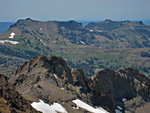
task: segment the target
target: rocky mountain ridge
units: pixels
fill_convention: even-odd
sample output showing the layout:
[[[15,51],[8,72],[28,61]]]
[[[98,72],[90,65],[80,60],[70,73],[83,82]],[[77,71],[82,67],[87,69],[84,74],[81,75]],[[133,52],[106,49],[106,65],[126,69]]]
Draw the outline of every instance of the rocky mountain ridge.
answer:
[[[86,77],[81,69],[75,69],[71,68],[66,64],[65,60],[61,57],[52,56],[52,57],[48,59],[44,56],[37,56],[23,65],[18,68],[15,75],[8,81],[13,84],[20,93],[29,99],[40,99],[50,104],[57,102],[64,106],[69,113],[81,113],[85,111],[84,109],[77,110],[72,108],[75,106],[72,102],[75,99],[79,99],[89,104],[94,107],[97,106],[101,106],[106,110],[113,113],[117,110],[121,112],[136,113],[140,113],[141,111],[145,111],[149,112],[150,98],[150,79],[145,76],[137,71],[131,68],[123,69],[117,70],[119,71],[114,71],[107,69],[99,71],[90,77]]]
[[[54,33],[63,37],[69,40],[71,43],[81,45],[87,45],[104,48],[137,48],[150,47],[149,45],[150,39],[149,40],[150,34],[150,27],[149,25],[145,25],[141,22],[123,21],[114,21],[106,19],[105,21],[95,23],[93,22],[90,23],[84,27],[83,28],[82,24],[72,20],[67,22],[55,21],[42,22],[34,20],[28,18],[25,20],[19,20],[13,25],[9,28],[18,28],[24,30],[21,34],[26,33],[37,35],[41,35],[46,36],[45,30],[49,31],[53,36],[54,37],[47,37],[52,38],[56,37],[52,34]],[[39,29],[40,27],[41,25],[41,30]],[[53,27],[48,27],[51,26]]]

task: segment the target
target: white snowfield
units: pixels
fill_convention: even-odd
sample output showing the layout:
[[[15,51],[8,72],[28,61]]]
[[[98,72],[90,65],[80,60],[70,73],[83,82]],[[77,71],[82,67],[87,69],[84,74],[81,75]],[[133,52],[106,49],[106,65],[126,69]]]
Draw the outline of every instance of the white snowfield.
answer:
[[[0,43],[4,44],[5,43],[10,43],[15,45],[19,43],[20,42],[8,40],[0,40]]]
[[[16,33],[12,32],[9,37],[11,39],[13,39],[15,35],[15,34]]]
[[[116,109],[115,112],[118,113],[122,113],[120,110]]]
[[[56,74],[53,74],[56,79],[58,78]]]
[[[59,113],[57,112],[64,113],[68,113],[64,107],[58,103],[53,103],[55,104],[51,105],[44,103],[41,99],[40,102],[33,102],[31,105],[32,107],[41,112],[46,113]]]
[[[78,99],[74,100],[73,99],[73,104],[74,102],[77,106],[78,107],[82,108],[90,112],[95,113],[109,113],[107,111],[102,108],[95,108],[89,105],[82,101]]]
[[[126,98],[122,98],[122,100],[124,103],[127,99]]]
[[[122,110],[122,107],[118,106],[116,107],[120,110]]]
[[[82,41],[80,41],[81,43],[85,45],[86,44]]]
[[[88,30],[91,32],[93,32],[93,30]]]

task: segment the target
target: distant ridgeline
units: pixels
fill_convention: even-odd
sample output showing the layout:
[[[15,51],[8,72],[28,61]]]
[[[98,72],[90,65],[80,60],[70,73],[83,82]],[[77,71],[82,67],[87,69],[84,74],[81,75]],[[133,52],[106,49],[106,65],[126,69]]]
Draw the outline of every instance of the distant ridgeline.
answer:
[[[16,22],[0,22],[0,33],[7,31],[11,25],[12,25]],[[94,22],[100,22],[97,20],[93,21],[91,20],[87,21],[89,20],[85,21],[87,20],[77,20],[77,22],[82,23],[83,26],[85,26],[89,23]],[[143,23],[147,25],[150,25],[150,20],[143,20]]]
[[[11,25],[11,27],[6,31],[0,34],[0,71],[1,71],[8,76],[11,76],[16,68],[26,60],[33,58],[35,56],[43,54],[49,57],[53,55],[62,56],[72,68],[82,68],[85,74],[89,76],[93,74],[95,70],[99,70],[109,68],[113,70],[116,70],[123,67],[126,68],[131,67],[137,69],[145,74],[145,75],[150,76],[150,25],[144,25],[142,21],[135,22],[131,21],[118,21],[106,20],[99,22],[84,22],[84,27],[81,23],[71,20],[73,21],[62,22],[64,21],[50,21],[44,22],[33,20],[29,18],[24,20],[18,20],[15,24]]]

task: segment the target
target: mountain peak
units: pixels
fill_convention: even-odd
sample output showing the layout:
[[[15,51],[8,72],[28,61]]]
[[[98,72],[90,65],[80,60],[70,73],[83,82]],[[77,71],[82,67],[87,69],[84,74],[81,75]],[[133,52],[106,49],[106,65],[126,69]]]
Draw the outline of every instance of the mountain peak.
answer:
[[[27,19],[22,19],[16,20],[18,21],[14,24],[10,26],[10,28],[13,27],[20,27],[18,28],[22,27],[20,28],[27,26],[32,26],[32,24],[35,24],[40,22],[41,21],[34,20],[30,18],[25,18]]]
[[[24,20],[31,21],[33,20],[31,18],[27,18]]]

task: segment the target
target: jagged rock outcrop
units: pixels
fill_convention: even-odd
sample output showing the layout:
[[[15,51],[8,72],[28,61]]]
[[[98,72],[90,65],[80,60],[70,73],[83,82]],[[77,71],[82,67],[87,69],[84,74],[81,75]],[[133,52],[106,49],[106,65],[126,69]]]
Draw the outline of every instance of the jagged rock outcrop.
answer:
[[[73,84],[73,82],[71,74],[71,70],[68,66],[63,58],[61,57],[52,56],[49,60],[50,67],[52,68],[53,72],[54,73],[59,76],[59,77],[64,79],[65,83],[69,83]]]
[[[90,77],[93,82],[90,83],[93,83],[91,87],[94,89],[97,89],[93,98],[94,98],[94,102],[96,102],[95,100],[99,98],[94,96],[100,92],[103,92],[111,96],[111,98],[113,101],[115,107],[120,106],[122,107],[122,111],[125,112],[129,112],[136,113],[136,110],[141,108],[138,107],[148,106],[146,105],[148,104],[149,106],[150,100],[150,79],[145,76],[137,71],[131,68],[126,68],[128,69],[121,69],[117,71],[113,71],[108,69],[97,72],[94,76]],[[121,101],[124,97],[125,101]],[[146,107],[145,110],[148,110]]]
[[[86,77],[84,75],[83,71],[80,69],[71,69],[71,71],[73,79],[74,85],[79,86],[81,86],[82,90],[83,91],[88,92],[89,90],[89,88],[86,81]]]
[[[28,101],[23,98],[16,90],[12,85],[8,83],[7,78],[3,75],[0,74],[0,113],[38,113],[38,111],[37,111],[30,106],[31,102]]]
[[[67,104],[67,107],[72,105],[72,100],[79,98],[84,101],[91,105],[94,105],[90,98],[93,94],[90,90],[88,84],[89,78],[84,75],[81,69],[72,69],[66,64],[65,60],[61,57],[52,56],[52,57],[48,59],[45,56],[41,55],[43,56],[38,56],[29,61],[25,62],[25,64],[21,66],[17,69],[16,73],[9,81],[15,86],[18,91],[29,98],[38,98],[43,100],[51,104],[54,102],[65,103]],[[108,108],[108,111],[114,111],[113,107],[105,106],[104,104],[105,108]],[[103,97],[103,94],[99,96]],[[107,100],[108,102],[111,100]]]
[[[78,98],[89,104],[93,106],[100,106],[112,113],[114,113],[115,109],[119,110],[123,112],[134,113],[139,113],[139,111],[148,111],[148,107],[150,103],[150,79],[142,74],[135,70],[130,68],[117,70],[118,71],[113,71],[108,69],[97,71],[94,75],[90,77],[86,77],[83,73],[81,69],[73,69],[68,66],[63,58],[61,57],[52,56],[49,60],[44,56],[38,56],[29,61],[28,61],[17,70],[15,75],[9,80],[17,89],[21,93],[29,97],[41,99],[45,101],[50,104],[54,102],[63,103],[65,107],[69,108],[68,112],[77,113],[82,111],[76,111],[72,109],[73,103],[71,101]]]
[[[150,112],[150,109],[146,106],[149,106],[150,104],[150,79],[145,76],[137,71],[131,68],[126,68],[128,69],[120,69],[115,73],[120,75],[118,81],[119,79],[121,80],[116,83],[118,87],[118,88],[116,92],[120,92],[119,95],[118,93],[115,94],[116,95],[118,94],[118,99],[124,98],[128,99],[124,102],[123,101],[124,106],[123,107],[125,111],[125,112],[130,113],[130,112],[135,113],[146,112]],[[116,101],[118,100],[116,99],[115,99]],[[122,84],[120,83],[123,82]],[[124,92],[123,90],[124,88]]]
[[[52,56],[50,59],[47,59],[43,54],[42,56],[38,56],[29,61],[25,62],[25,64],[19,67],[16,72],[15,76],[12,77],[10,81],[14,86],[21,90],[24,90],[24,88],[32,87],[32,85],[37,83],[41,81],[49,81],[57,85],[59,85],[61,86],[67,83],[73,84],[73,82],[71,74],[71,70],[63,59],[64,58]],[[28,84],[26,86],[22,85],[24,84]],[[60,80],[55,80],[57,79],[62,79]]]
[[[89,85],[90,89],[92,92],[91,99],[92,103],[96,106],[103,106],[101,107],[109,106],[109,109],[114,109],[113,96],[110,95],[112,94],[108,91],[109,92],[105,91],[105,90],[109,89],[108,90],[112,88],[113,90],[113,87],[110,80],[109,81],[109,77],[101,78],[101,73],[100,76],[96,74],[97,75],[93,75],[90,79]],[[110,75],[108,74],[113,75],[114,72],[112,71],[108,72],[108,70],[105,71],[109,73],[107,74]],[[105,75],[107,73],[104,73],[102,72],[105,77]]]

